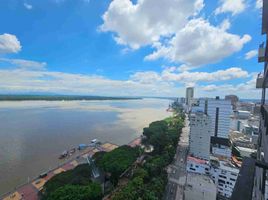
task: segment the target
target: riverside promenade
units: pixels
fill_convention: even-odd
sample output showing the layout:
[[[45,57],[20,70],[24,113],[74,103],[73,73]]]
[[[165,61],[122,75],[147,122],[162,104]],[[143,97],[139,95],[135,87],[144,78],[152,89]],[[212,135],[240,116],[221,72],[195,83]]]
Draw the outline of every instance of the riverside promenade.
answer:
[[[75,155],[75,157],[65,161],[64,163],[53,169],[46,172],[47,174],[45,177],[41,178],[39,176],[28,182],[15,188],[14,191],[8,193],[1,196],[0,197],[1,200],[38,200],[38,194],[43,188],[44,184],[54,176],[62,172],[67,171],[73,169],[82,162],[81,161],[81,160],[85,160],[89,156],[93,156],[96,152],[103,151],[108,152],[113,150],[120,146],[118,146],[118,145],[107,142],[105,143],[104,143],[98,147],[89,147]],[[142,139],[138,138],[130,142],[128,145],[132,147],[139,145],[140,145]]]

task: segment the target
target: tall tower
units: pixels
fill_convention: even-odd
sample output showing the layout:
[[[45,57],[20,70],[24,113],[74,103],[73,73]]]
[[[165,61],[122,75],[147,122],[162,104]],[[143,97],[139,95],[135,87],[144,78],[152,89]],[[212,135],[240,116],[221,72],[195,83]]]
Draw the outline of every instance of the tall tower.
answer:
[[[220,100],[218,96],[214,99],[199,99],[199,103],[198,106],[196,106],[192,107],[192,112],[198,111],[202,111],[206,114],[211,118],[211,136],[222,138],[228,138],[229,134],[230,126],[230,117],[232,113],[232,110],[231,101],[221,99]]]
[[[209,160],[210,152],[210,146],[211,126],[211,120],[209,116],[203,112],[194,112],[196,113],[191,113],[189,117],[190,119],[190,142],[189,140],[190,154],[191,154],[196,157],[204,159]]]
[[[186,90],[186,105],[189,106],[190,106],[191,102],[194,97],[194,88],[192,87],[187,87]]]

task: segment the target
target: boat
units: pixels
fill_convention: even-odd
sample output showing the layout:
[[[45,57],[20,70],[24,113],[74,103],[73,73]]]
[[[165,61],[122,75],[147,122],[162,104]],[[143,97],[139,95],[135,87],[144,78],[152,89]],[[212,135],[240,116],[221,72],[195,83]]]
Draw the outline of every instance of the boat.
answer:
[[[76,150],[77,149],[73,148],[70,150],[70,154],[72,154],[76,152]]]
[[[47,172],[43,172],[45,173],[41,173],[39,176],[39,178],[45,178],[47,176]]]
[[[99,140],[98,139],[95,139],[91,140],[92,145],[93,144],[95,144],[99,143]]]
[[[59,159],[63,159],[67,157],[68,155],[68,151],[66,150],[64,151],[63,151],[61,155],[60,154]]]

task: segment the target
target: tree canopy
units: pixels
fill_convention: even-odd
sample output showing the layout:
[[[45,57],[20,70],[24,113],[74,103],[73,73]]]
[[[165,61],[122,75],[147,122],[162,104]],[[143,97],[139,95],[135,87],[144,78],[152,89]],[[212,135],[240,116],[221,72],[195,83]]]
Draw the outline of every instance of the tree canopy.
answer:
[[[46,199],[49,200],[94,200],[101,200],[102,198],[102,194],[101,187],[99,184],[95,183],[92,183],[86,186],[72,185],[65,185],[61,187],[60,187],[53,192],[48,195]]]
[[[71,199],[82,200],[96,200],[101,199],[102,193],[100,185],[96,183],[92,183],[91,179],[91,168],[87,163],[82,165],[78,165],[75,169],[60,173],[60,174],[56,175],[49,180],[44,186],[42,191],[41,198],[43,200],[67,200]]]
[[[139,155],[139,150],[138,148],[134,148],[127,146],[122,146],[117,148],[110,152],[102,154],[103,155],[97,154],[95,158],[97,166],[103,170],[104,172],[112,174],[111,175],[111,181],[116,185],[119,178],[121,174],[133,164],[136,160]]]
[[[145,136],[142,142],[145,145],[152,145],[154,148],[153,152],[149,154],[144,165],[135,170],[131,179],[126,186],[125,186],[112,197],[113,200],[153,200],[162,199],[166,184],[167,184],[167,174],[165,170],[167,166],[171,163],[176,153],[176,149],[183,125],[184,117],[179,114],[161,121],[157,121],[150,124],[149,127],[145,128],[143,134]]]

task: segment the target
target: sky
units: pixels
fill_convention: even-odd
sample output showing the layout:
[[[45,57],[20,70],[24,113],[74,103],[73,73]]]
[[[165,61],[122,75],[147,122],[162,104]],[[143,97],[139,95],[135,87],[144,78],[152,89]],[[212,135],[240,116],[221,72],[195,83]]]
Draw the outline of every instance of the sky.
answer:
[[[255,88],[256,77],[259,72],[263,71],[263,64],[257,62],[257,54],[258,46],[266,40],[261,34],[261,0],[131,0],[0,0],[0,94],[63,94],[86,95],[115,96],[163,96],[178,97],[185,96],[185,88],[191,86],[195,87],[195,95],[199,97],[210,97],[234,94],[242,98],[260,98],[260,91]]]

